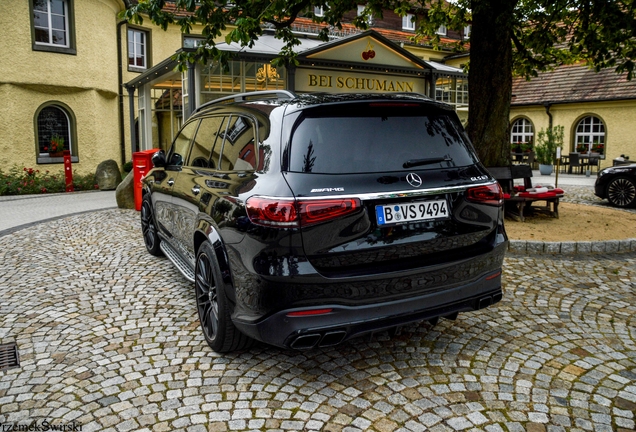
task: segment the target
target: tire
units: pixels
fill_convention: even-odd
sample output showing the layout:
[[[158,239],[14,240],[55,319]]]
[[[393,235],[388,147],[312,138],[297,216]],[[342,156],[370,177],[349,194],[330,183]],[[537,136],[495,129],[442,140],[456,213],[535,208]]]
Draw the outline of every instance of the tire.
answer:
[[[612,180],[611,180],[607,187],[606,195],[609,202],[614,206],[623,208],[636,206],[636,184],[633,179],[626,177],[618,177]]]
[[[157,232],[157,226],[155,221],[153,209],[149,194],[147,194],[143,197],[141,211],[141,224],[143,237],[146,248],[151,255],[158,256],[164,255],[160,248],[160,239]]]
[[[197,308],[202,331],[206,341],[212,350],[220,353],[246,349],[252,344],[253,340],[242,333],[234,326],[230,316],[230,309],[219,267],[213,247],[208,242],[204,242],[197,253],[195,273],[195,292]]]

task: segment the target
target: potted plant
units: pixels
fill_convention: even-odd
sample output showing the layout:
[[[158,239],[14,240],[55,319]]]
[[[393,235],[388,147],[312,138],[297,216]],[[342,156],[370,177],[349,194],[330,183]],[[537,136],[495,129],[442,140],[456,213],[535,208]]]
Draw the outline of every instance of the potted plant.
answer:
[[[63,156],[64,146],[64,142],[65,142],[64,138],[57,134],[54,134],[51,138],[49,148],[45,147],[44,150],[49,152],[49,157],[59,157]]]
[[[537,136],[537,142],[535,146],[535,156],[539,166],[540,173],[543,175],[550,175],[553,171],[553,165],[556,160],[556,155],[557,147],[562,147],[563,143],[564,130],[564,126],[554,126],[545,130],[541,129]]]
[[[576,152],[581,153],[586,153],[588,150],[586,145],[584,144],[578,144],[576,147]]]
[[[601,155],[605,154],[604,153],[604,144],[596,143],[594,143],[592,147],[592,152],[595,152]]]

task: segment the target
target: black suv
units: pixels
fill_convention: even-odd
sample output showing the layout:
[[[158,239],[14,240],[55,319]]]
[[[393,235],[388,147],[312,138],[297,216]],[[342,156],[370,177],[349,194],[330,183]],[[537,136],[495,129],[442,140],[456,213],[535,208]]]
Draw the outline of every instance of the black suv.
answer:
[[[498,302],[502,298],[501,269],[507,242],[503,221],[501,188],[479,161],[453,109],[417,94],[375,95],[299,95],[281,91],[248,93],[203,104],[182,127],[167,155],[161,150],[153,156],[154,169],[144,178],[141,220],[146,249],[153,255],[165,254],[194,285],[198,313],[205,338],[213,350],[221,352],[245,348],[254,339],[281,347],[305,349],[335,345],[356,335],[382,330],[421,320],[435,321],[440,317],[456,318],[458,312],[477,310]]]

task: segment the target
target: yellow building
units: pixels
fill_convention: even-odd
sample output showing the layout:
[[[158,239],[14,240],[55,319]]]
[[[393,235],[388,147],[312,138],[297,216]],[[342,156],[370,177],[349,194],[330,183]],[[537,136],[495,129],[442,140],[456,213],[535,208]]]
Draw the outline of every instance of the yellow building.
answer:
[[[0,141],[2,168],[6,170],[13,165],[32,167],[54,171],[62,169],[63,158],[51,153],[51,141],[63,141],[64,148],[71,151],[74,170],[85,173],[92,172],[101,161],[113,159],[120,163],[130,160],[132,148],[128,134],[128,97],[121,85],[153,66],[153,59],[163,60],[181,47],[181,35],[177,27],[165,32],[145,21],[144,26],[134,26],[117,19],[117,14],[128,6],[128,0],[3,0],[3,6],[12,12],[0,15],[1,35],[4,47],[0,52],[0,96],[3,101],[0,118],[0,130],[4,139]]]
[[[272,68],[270,61],[277,56],[277,50],[268,49],[241,54],[232,62],[229,74],[213,62],[207,65],[197,65],[184,73],[176,72],[171,57],[178,50],[192,48],[200,39],[201,28],[194,28],[190,37],[183,36],[176,25],[163,31],[146,20],[142,26],[127,24],[116,16],[129,5],[129,0],[4,0],[3,6],[13,13],[0,16],[3,47],[0,56],[0,96],[4,102],[0,118],[2,170],[15,165],[53,171],[62,169],[63,158],[57,154],[54,142],[71,152],[74,169],[82,173],[93,172],[100,162],[111,158],[121,164],[130,160],[132,151],[169,146],[183,120],[202,103],[235,92],[257,89],[286,88],[302,92],[319,91],[347,92],[366,91],[417,91],[461,107],[467,104],[467,81],[461,69],[442,64],[443,58],[453,53],[451,44],[468,34],[439,27],[444,48],[440,51],[410,41],[418,18],[410,14],[403,18],[390,11],[372,25],[373,31],[365,33],[348,24],[334,33],[332,42],[325,44],[314,37],[321,27],[307,18],[298,18],[294,30],[305,35],[305,55],[302,66],[290,71]],[[324,79],[331,79],[332,87],[326,88]],[[364,57],[362,53],[371,51],[378,55]]]
[[[2,166],[6,169],[12,165],[61,170],[62,158],[53,152],[52,142],[60,142],[71,152],[75,170],[86,173],[93,171],[100,162],[112,158],[122,165],[137,150],[169,146],[184,118],[204,102],[236,92],[267,89],[287,89],[302,92],[415,91],[454,105],[463,121],[467,118],[468,91],[466,74],[461,73],[469,55],[454,53],[452,43],[469,37],[469,27],[460,32],[440,28],[443,49],[435,50],[423,43],[415,44],[411,40],[418,17],[401,17],[386,10],[383,19],[373,22],[371,31],[364,33],[347,24],[334,32],[332,42],[324,43],[314,38],[321,27],[308,18],[298,18],[293,29],[304,35],[299,68],[289,70],[272,68],[270,61],[279,53],[272,37],[250,50],[219,44],[222,48],[237,53],[228,73],[214,63],[195,66],[183,74],[174,70],[176,63],[169,58],[178,50],[193,48],[200,40],[200,29],[194,28],[191,36],[183,36],[176,25],[163,31],[146,20],[142,26],[132,25],[116,18],[129,4],[126,0],[3,0],[11,13],[0,16],[3,47],[0,56],[0,96],[4,102],[0,119]],[[534,142],[538,131],[551,125],[565,126],[565,153],[582,149],[602,154],[602,166],[611,165],[612,159],[627,154],[636,160],[636,121],[636,84],[608,69],[596,74],[582,65],[561,66],[530,81],[514,80],[511,113],[511,143]],[[374,50],[374,57],[363,55]]]
[[[511,123],[511,143],[526,143],[536,141],[537,132],[550,126],[564,126],[564,147],[561,152],[567,156],[570,152],[599,154],[601,167],[611,166],[614,159],[623,155],[627,155],[636,160],[636,91],[636,81],[627,81],[625,74],[619,75],[612,69],[603,70],[598,73],[581,64],[562,66],[551,72],[542,73],[537,77],[529,81],[519,78],[513,81],[513,95],[510,115]]]

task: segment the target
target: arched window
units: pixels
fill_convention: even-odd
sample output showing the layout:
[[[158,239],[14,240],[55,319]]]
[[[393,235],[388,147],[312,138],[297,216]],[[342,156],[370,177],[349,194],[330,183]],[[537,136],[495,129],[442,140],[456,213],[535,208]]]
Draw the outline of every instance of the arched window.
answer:
[[[598,117],[592,116],[587,116],[580,120],[576,127],[575,138],[575,150],[578,152],[594,152],[604,154],[605,150],[605,127],[602,121]]]
[[[71,126],[71,117],[65,108],[54,104],[43,107],[37,115],[37,129],[36,133],[38,146],[39,157],[51,156],[54,157],[54,152],[58,151],[69,150],[73,153]]]
[[[510,140],[511,144],[528,144],[532,145],[534,138],[534,129],[532,124],[529,120],[524,118],[520,118],[515,121],[512,126],[511,131],[511,136]]]

